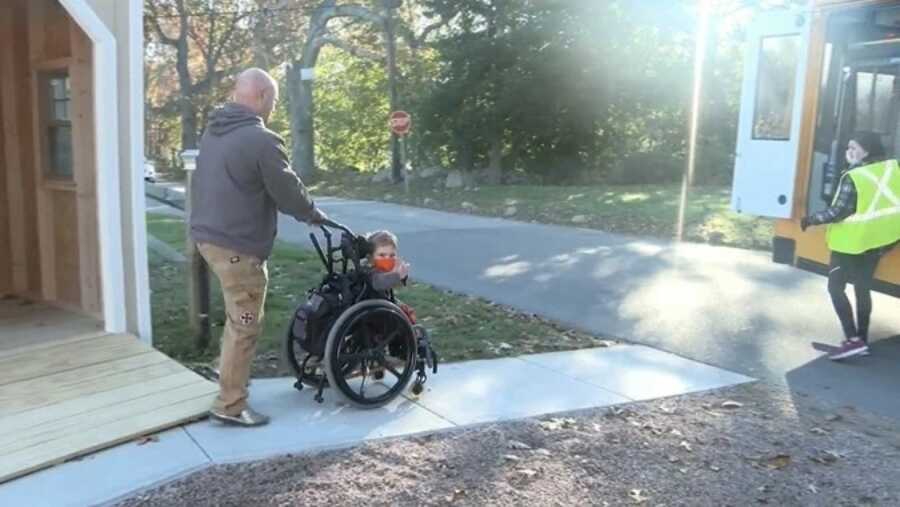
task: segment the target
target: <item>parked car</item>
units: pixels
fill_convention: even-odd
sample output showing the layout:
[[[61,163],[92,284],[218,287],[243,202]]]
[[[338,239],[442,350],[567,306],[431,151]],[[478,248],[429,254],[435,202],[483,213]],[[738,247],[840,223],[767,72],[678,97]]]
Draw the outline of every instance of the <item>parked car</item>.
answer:
[[[144,161],[144,180],[148,182],[155,183],[157,180],[157,175],[155,165],[152,161]]]

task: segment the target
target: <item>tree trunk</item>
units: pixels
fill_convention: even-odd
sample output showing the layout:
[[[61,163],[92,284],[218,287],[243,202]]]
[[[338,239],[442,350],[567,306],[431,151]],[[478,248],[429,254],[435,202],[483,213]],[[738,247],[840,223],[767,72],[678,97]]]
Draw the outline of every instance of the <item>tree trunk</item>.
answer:
[[[490,142],[489,163],[486,173],[487,183],[498,186],[502,181],[503,124],[499,108],[499,101],[501,93],[501,84],[499,72],[496,63],[500,56],[498,35],[503,21],[503,12],[504,2],[492,2],[492,13],[489,19],[488,35],[491,39],[492,51],[494,55],[489,72],[489,103],[492,109],[489,113],[489,138]]]
[[[188,46],[186,38],[182,38],[178,43],[176,47],[176,56],[177,54],[176,66],[179,82],[179,88],[180,94],[178,108],[181,122],[182,132],[181,136],[182,142],[182,149],[195,149],[198,145],[198,140],[197,117],[196,108],[192,102],[191,95],[193,85],[188,64]]]
[[[498,138],[492,141],[489,154],[489,165],[486,172],[486,182],[491,185],[498,185],[502,183],[502,168],[503,148],[502,141]]]
[[[325,0],[312,16],[308,37],[302,51],[301,59],[295,61],[289,66],[286,77],[287,95],[290,101],[289,108],[292,139],[291,156],[294,171],[303,179],[309,180],[314,177],[316,172],[313,116],[314,110],[313,80],[302,80],[302,69],[315,67],[322,44],[330,42],[327,33],[327,22],[336,17],[351,17],[368,21],[379,26],[384,26],[384,18],[363,6],[350,4],[336,5],[336,0]]]
[[[315,175],[316,167],[315,163],[313,109],[314,104],[312,80],[302,81],[301,76],[302,62],[295,61],[287,71],[287,82],[292,140],[291,157],[294,171],[304,180],[311,180]]]
[[[389,89],[390,108],[391,112],[399,110],[399,104],[397,84],[396,48],[394,9],[388,9],[385,25],[385,31]],[[402,182],[405,176],[401,161],[400,152],[399,140],[397,135],[391,132],[391,156],[392,178],[394,183],[398,183]]]

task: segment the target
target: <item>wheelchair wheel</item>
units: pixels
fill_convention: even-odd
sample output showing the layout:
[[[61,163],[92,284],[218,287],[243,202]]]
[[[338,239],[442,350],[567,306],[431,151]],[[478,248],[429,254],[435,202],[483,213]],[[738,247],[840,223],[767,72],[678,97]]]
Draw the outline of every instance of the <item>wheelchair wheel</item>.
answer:
[[[375,408],[387,404],[403,392],[414,375],[417,349],[415,335],[411,324],[400,308],[387,300],[367,300],[349,307],[337,320],[329,333],[325,350],[324,368],[330,386],[336,388],[348,402],[362,408]]]

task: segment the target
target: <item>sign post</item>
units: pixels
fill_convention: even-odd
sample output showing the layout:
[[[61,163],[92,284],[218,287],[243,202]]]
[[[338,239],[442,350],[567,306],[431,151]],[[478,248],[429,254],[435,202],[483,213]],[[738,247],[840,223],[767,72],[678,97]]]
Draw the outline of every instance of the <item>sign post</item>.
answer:
[[[410,133],[412,123],[411,116],[406,111],[395,111],[390,114],[389,123],[390,129],[393,134],[397,136],[400,146],[401,167],[403,172],[403,179],[405,187],[405,192],[409,194],[409,176],[406,170],[407,164],[406,141],[405,143],[406,136]]]

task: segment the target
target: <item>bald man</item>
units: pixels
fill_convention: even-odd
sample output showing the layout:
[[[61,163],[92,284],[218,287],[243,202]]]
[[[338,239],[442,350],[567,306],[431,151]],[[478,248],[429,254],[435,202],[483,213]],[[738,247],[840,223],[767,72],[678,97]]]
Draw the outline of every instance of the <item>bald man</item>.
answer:
[[[213,112],[200,143],[197,167],[192,180],[190,230],[201,254],[220,281],[224,298],[227,319],[221,341],[219,393],[210,412],[210,417],[226,423],[244,426],[256,426],[268,423],[268,417],[248,407],[248,383],[258,337],[263,329],[263,313],[268,281],[266,262],[271,253],[276,235],[279,211],[303,222],[319,225],[328,217],[315,206],[302,182],[291,169],[283,139],[264,126],[278,100],[278,86],[270,75],[259,69],[248,69],[238,76],[231,102]]]

